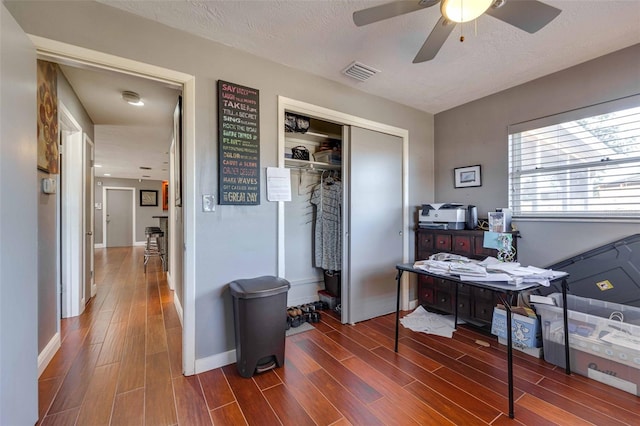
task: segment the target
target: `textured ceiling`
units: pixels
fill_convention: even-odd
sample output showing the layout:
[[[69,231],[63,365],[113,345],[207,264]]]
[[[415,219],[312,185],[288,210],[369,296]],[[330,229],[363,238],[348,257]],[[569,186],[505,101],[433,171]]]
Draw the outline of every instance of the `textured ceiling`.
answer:
[[[481,16],[477,21],[456,27],[434,60],[412,65],[412,60],[440,16],[439,5],[362,27],[356,27],[351,18],[354,11],[384,3],[386,1],[272,0],[250,1],[209,1],[187,0],[161,1],[120,1],[102,0],[101,2],[165,24],[283,64],[331,79],[430,113],[436,113],[640,42],[640,0],[550,1],[544,2],[562,10],[559,16],[539,32],[530,34],[489,16]],[[341,71],[354,60],[383,71],[365,82],[359,82],[342,75]],[[461,31],[465,36],[464,44],[458,41]]]
[[[640,0],[549,0],[544,2],[562,10],[558,17],[537,33],[529,34],[489,16],[481,16],[476,22],[457,26],[433,61],[413,65],[413,59],[440,16],[439,6],[435,6],[362,27],[356,27],[351,18],[354,11],[381,4],[386,1],[322,0],[270,0],[250,1],[148,0],[122,1],[100,0],[100,2],[279,63],[330,79],[366,92],[434,114],[640,42]],[[151,174],[153,179],[167,179],[166,156],[170,141],[171,115],[178,93],[160,84],[122,76],[78,73],[64,70],[96,125],[96,157],[106,165],[96,175],[111,172],[113,176],[138,178]],[[164,106],[152,112],[154,102],[146,102],[145,111],[152,111],[150,123],[140,110],[132,110],[119,99],[121,90],[135,90],[148,100],[154,98]],[[363,83],[345,76],[341,71],[355,60],[382,71]],[[139,166],[153,167],[153,174],[139,170]],[[463,44],[458,40],[461,34],[465,36]],[[111,113],[124,113],[119,119]]]
[[[173,114],[180,92],[178,88],[138,77],[110,71],[77,67],[61,64],[60,68],[74,90],[94,124],[95,163],[101,167],[95,169],[97,177],[109,174],[113,177],[156,180],[165,180],[169,178],[168,153],[172,139],[173,125]],[[140,107],[130,105],[121,98],[124,90],[137,92],[146,105]]]

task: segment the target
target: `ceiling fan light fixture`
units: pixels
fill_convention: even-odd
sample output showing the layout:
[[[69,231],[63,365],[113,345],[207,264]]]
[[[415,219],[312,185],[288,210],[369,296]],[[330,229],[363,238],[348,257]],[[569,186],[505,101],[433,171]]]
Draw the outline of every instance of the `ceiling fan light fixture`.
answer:
[[[466,22],[474,20],[487,11],[490,6],[496,1],[494,0],[441,0],[441,13],[449,21],[460,23]]]
[[[124,101],[125,101],[131,105],[138,106],[143,106],[144,102],[141,100],[140,95],[134,92],[130,91],[123,91],[122,93],[122,97]]]

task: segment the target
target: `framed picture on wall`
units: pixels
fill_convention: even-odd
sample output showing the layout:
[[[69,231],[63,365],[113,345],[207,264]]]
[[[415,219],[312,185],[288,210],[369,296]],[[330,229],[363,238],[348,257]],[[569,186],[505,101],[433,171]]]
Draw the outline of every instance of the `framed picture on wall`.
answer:
[[[476,166],[471,166],[459,168],[454,168],[454,188],[471,187],[476,187],[481,186],[481,165],[474,165]]]
[[[158,191],[156,190],[140,190],[140,206],[158,206]]]

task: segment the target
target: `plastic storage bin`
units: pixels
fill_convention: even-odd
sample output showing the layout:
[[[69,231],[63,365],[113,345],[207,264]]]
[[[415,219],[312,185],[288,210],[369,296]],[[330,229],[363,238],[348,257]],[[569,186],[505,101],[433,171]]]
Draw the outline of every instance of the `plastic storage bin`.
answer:
[[[576,296],[568,295],[567,302],[571,371],[636,395],[640,396],[640,308]],[[546,361],[561,367],[565,368],[562,296],[559,292],[549,295],[555,302],[557,306],[535,304],[536,311],[541,317],[544,357]]]
[[[313,155],[316,162],[320,162],[335,165],[341,165],[341,154],[339,151],[327,150],[323,150],[314,153]]]
[[[282,366],[284,362],[286,327],[286,309],[287,295],[290,285],[286,279],[270,276],[264,276],[256,278],[236,280],[229,284],[231,294],[233,298],[237,367],[238,371],[242,377],[248,378],[258,373]]]

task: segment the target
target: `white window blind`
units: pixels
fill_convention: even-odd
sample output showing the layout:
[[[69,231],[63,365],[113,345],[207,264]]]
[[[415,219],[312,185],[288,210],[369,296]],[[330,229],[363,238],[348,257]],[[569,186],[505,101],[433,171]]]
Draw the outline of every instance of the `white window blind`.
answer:
[[[515,216],[541,218],[640,219],[640,94],[626,98],[515,125],[509,127],[509,203]]]

